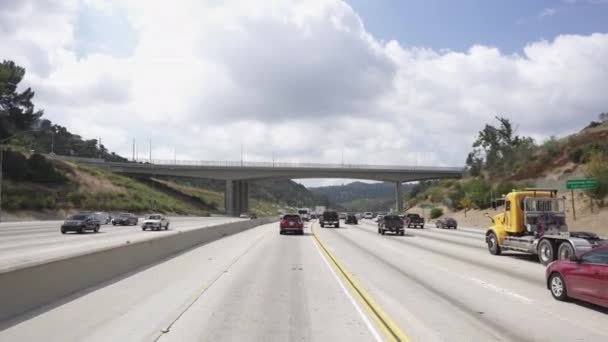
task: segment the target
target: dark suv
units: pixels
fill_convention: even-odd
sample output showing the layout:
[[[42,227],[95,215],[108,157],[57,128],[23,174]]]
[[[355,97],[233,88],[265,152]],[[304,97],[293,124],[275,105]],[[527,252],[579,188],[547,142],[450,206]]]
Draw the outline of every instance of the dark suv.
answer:
[[[358,220],[356,215],[351,213],[348,213],[345,220],[345,224],[353,224],[357,225],[358,224]]]
[[[112,224],[115,225],[137,225],[138,223],[138,217],[131,213],[121,213],[116,217],[112,219]]]
[[[64,234],[70,231],[74,231],[80,233],[84,233],[88,230],[92,230],[96,233],[99,232],[101,222],[98,221],[92,214],[86,213],[82,214],[71,215],[61,226],[61,233]]]
[[[332,226],[332,225],[337,228],[338,228],[340,227],[340,223],[338,213],[334,211],[325,211],[322,215],[319,221],[322,228],[326,227],[325,226],[325,225]]]

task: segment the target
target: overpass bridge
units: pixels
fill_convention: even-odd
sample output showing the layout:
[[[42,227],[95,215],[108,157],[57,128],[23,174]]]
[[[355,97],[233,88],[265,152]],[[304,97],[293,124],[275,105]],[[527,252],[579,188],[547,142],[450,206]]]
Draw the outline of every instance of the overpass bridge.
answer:
[[[335,178],[373,180],[395,183],[395,192],[396,208],[403,208],[401,192],[401,186],[404,182],[462,177],[464,168],[460,167],[440,167],[389,165],[337,164],[303,163],[212,161],[149,160],[142,160],[131,162],[108,162],[101,159],[66,157],[54,155],[49,157],[56,159],[72,161],[94,165],[112,172],[127,174],[157,176],[169,176],[195,178],[206,178],[226,181],[225,196],[225,203],[226,213],[232,215],[238,215],[249,210],[249,182],[255,180],[278,178],[300,179],[313,178]]]

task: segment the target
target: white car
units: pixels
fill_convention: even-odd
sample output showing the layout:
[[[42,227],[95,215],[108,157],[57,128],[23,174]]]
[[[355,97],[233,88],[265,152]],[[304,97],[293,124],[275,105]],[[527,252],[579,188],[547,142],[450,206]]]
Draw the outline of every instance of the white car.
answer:
[[[365,212],[364,214],[364,218],[368,219],[372,219],[373,217],[373,213],[371,212]]]
[[[145,230],[144,231],[148,229],[155,230],[168,230],[169,226],[169,221],[164,215],[160,214],[152,214],[147,216],[144,220],[142,224],[142,230]]]

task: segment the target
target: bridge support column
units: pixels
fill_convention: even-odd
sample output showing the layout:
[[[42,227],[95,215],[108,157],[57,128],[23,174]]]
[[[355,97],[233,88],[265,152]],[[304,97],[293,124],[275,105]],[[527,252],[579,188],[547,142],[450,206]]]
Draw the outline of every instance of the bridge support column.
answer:
[[[236,186],[236,182],[231,180],[227,180],[226,182],[225,193],[225,214],[228,215],[233,216],[235,215],[236,205],[236,198],[235,194]]]
[[[234,216],[238,216],[242,213],[248,212],[249,208],[249,186],[248,182],[244,181],[237,181],[229,180],[226,181],[225,196],[225,211],[226,215]]]
[[[249,211],[249,183],[245,181],[241,181],[241,198],[240,196],[241,201],[241,205],[240,205],[242,214],[243,213],[248,213]]]
[[[396,185],[395,198],[395,202],[396,214],[400,213],[403,209],[402,187],[402,182],[396,182],[395,185]]]

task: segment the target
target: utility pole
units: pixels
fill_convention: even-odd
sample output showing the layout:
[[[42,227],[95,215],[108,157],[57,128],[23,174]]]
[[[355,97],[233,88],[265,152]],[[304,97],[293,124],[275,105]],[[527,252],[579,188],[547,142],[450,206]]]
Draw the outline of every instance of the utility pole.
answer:
[[[176,159],[176,148],[174,145],[174,164],[177,164]]]
[[[135,161],[135,147],[136,149],[135,144],[136,144],[135,139],[133,139],[132,150],[132,161]]]
[[[55,131],[51,130],[51,154],[54,154],[54,132]]]
[[[152,162],[152,147],[151,140],[153,139],[149,138],[149,160],[151,164]]]
[[[272,164],[274,168],[275,165],[275,154],[273,149],[272,154]]]
[[[344,146],[342,147],[341,156],[341,162],[343,168],[344,166]]]

